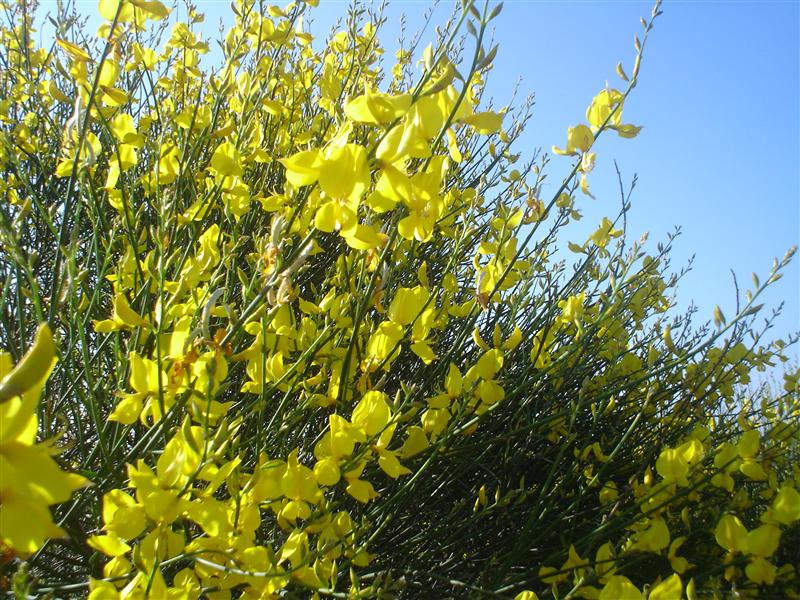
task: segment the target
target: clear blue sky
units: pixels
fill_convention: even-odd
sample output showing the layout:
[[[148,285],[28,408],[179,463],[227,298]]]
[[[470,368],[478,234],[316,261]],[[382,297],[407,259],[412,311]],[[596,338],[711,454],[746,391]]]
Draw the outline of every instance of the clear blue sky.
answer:
[[[736,272],[741,290],[750,285],[750,272],[766,273],[775,258],[800,241],[800,138],[798,72],[800,11],[797,2],[666,2],[647,46],[640,81],[626,107],[623,120],[646,126],[635,140],[607,139],[599,145],[597,171],[592,180],[600,212],[586,210],[587,218],[618,204],[613,166],[615,158],[625,176],[640,175],[629,224],[631,234],[650,230],[652,240],[663,239],[675,224],[683,227],[673,255],[676,269],[696,253],[693,271],[683,280],[678,298],[686,305],[692,298],[700,308],[699,318],[710,318],[715,303],[728,315],[734,314],[734,289],[730,269]],[[562,139],[565,125],[580,121],[588,99],[607,82],[618,84],[613,67],[621,59],[630,73],[633,34],[639,32],[638,17],[650,14],[650,2],[508,2],[497,22],[497,38],[502,41],[495,77],[509,87],[518,75],[524,76],[524,88],[535,90],[538,110],[529,130],[531,144],[547,146]],[[795,260],[789,271],[765,298],[774,305],[785,299],[784,313],[773,331],[780,336],[800,329],[800,261]]]
[[[620,206],[613,163],[616,159],[625,178],[640,175],[628,224],[631,237],[649,230],[652,248],[679,224],[684,232],[674,245],[673,268],[678,271],[696,253],[693,270],[683,279],[678,296],[683,309],[693,300],[700,309],[698,320],[710,319],[715,303],[729,316],[735,312],[734,288],[730,270],[736,271],[742,291],[750,286],[751,271],[765,277],[774,259],[800,240],[800,107],[799,74],[800,4],[795,1],[691,1],[667,1],[648,43],[638,86],[625,107],[624,120],[646,127],[634,141],[608,137],[598,145],[598,164],[589,181],[598,200],[582,200],[587,229]],[[583,121],[586,104],[607,83],[621,85],[613,69],[619,60],[631,71],[634,34],[640,33],[639,17],[649,15],[652,3],[633,1],[506,1],[503,13],[493,22],[500,49],[488,86],[497,106],[505,104],[517,79],[522,77],[521,94],[536,93],[534,115],[519,150],[565,144],[566,127]],[[783,313],[772,332],[776,337],[800,330],[800,260],[795,260],[785,276],[763,297],[770,307],[785,301]],[[400,14],[406,13],[408,32],[417,31],[430,1],[393,1],[388,8],[389,22],[381,40],[393,51]],[[323,0],[313,14],[312,34],[324,38],[336,18],[345,14],[348,2]],[[231,22],[229,2],[199,1],[195,4],[207,15],[208,33],[213,37],[218,21]],[[567,169],[568,160],[556,156],[550,171],[554,181]],[[434,14],[434,22],[442,23],[454,4],[444,1]],[[78,6],[86,13],[95,10],[96,3],[81,1]],[[586,231],[580,230],[573,239],[582,243]]]

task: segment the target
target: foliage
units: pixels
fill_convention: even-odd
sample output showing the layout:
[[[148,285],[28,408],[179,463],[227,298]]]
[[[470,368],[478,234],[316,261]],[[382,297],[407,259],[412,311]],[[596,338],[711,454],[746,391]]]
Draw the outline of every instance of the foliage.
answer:
[[[604,89],[590,102],[584,123],[570,128],[554,168],[566,174],[544,200],[547,156],[537,153],[522,163],[514,148],[532,107],[495,109],[481,97],[497,48],[485,49],[487,29],[502,7],[462,5],[426,49],[404,41],[388,73],[377,36],[383,16],[357,6],[319,49],[301,23],[314,2],[277,7],[246,0],[235,2],[236,24],[221,39],[222,65],[208,68],[200,14],[190,5],[181,23],[157,0],[100,0],[101,28],[91,36],[76,15],[61,9],[50,21],[57,38],[48,48],[34,43],[35,6],[22,0],[3,5],[9,25],[0,29],[0,249],[0,328],[7,353],[0,354],[0,530],[4,588],[13,594],[126,598],[416,597],[631,598],[798,596],[796,558],[800,553],[799,372],[788,372],[780,394],[746,393],[751,375],[785,359],[786,342],[764,344],[757,299],[789,263],[793,250],[746,297],[734,318],[696,327],[688,314],[675,314],[669,254],[673,239],[649,249],[645,238],[630,242],[624,225],[633,186],[622,193],[622,208],[565,257],[564,239],[588,198],[598,139],[609,133],[634,138],[640,130],[622,119],[659,6],[644,23],[629,75],[618,65],[623,90]]]

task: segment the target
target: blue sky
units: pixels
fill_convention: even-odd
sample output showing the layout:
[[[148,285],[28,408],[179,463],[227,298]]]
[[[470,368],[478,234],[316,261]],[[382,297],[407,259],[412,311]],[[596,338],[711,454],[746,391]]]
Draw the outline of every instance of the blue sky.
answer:
[[[731,269],[735,271],[742,291],[751,286],[750,275],[755,270],[764,280],[774,259],[800,240],[800,106],[799,75],[800,3],[793,1],[666,1],[647,46],[639,83],[625,107],[624,120],[645,127],[635,140],[607,137],[597,145],[598,164],[589,181],[598,200],[581,199],[585,225],[575,231],[574,241],[583,242],[586,230],[619,207],[614,159],[627,181],[636,173],[639,178],[628,223],[630,239],[649,230],[652,248],[678,225],[683,229],[673,252],[673,270],[679,270],[696,254],[692,270],[682,281],[678,296],[681,309],[693,301],[699,306],[698,321],[709,320],[717,303],[728,317],[734,313],[735,295]],[[620,59],[630,73],[634,53],[633,36],[641,31],[638,17],[650,15],[651,3],[634,1],[508,1],[493,26],[500,49],[488,84],[497,106],[505,105],[517,80],[521,77],[520,98],[532,92],[537,96],[534,116],[518,149],[524,153],[565,143],[566,127],[585,121],[584,110],[593,96],[607,84],[622,85],[613,69]],[[795,260],[780,281],[762,297],[769,307],[785,301],[783,312],[772,331],[773,338],[800,330],[800,260]],[[383,41],[393,51],[400,14],[406,14],[408,32],[419,29],[429,1],[391,1]],[[345,14],[348,2],[323,0],[313,14],[312,34],[324,38],[336,18]],[[218,21],[231,22],[229,2],[197,1],[198,8],[207,15],[208,34],[213,37]],[[568,169],[568,159],[555,157],[550,167],[552,181]],[[443,1],[434,14],[434,22],[443,23],[454,3]],[[81,1],[78,8],[87,13],[95,10],[96,3]]]
[[[587,208],[586,215],[600,214],[616,202],[613,160],[617,160],[624,176],[640,175],[629,224],[631,234],[650,230],[652,240],[663,239],[675,225],[682,225],[683,234],[675,244],[674,263],[676,268],[696,253],[693,271],[682,281],[679,297],[684,307],[692,298],[700,308],[699,319],[710,318],[715,303],[729,316],[735,312],[734,288],[730,268],[736,272],[741,290],[750,285],[750,272],[767,273],[775,256],[779,257],[800,238],[800,191],[798,173],[800,163],[798,2],[667,2],[648,43],[639,83],[626,107],[623,120],[646,126],[636,140],[607,139],[599,145],[597,173],[592,177],[600,213]],[[549,147],[550,141],[562,142],[564,126],[580,121],[588,99],[608,81],[617,83],[613,66],[621,59],[630,71],[633,33],[638,33],[638,17],[649,14],[649,2],[509,2],[497,22],[497,38],[502,40],[495,78],[510,86],[518,74],[524,77],[523,89],[535,90],[538,111],[529,131],[531,143]],[[765,298],[773,305],[785,300],[784,314],[773,329],[776,336],[800,329],[798,260]]]

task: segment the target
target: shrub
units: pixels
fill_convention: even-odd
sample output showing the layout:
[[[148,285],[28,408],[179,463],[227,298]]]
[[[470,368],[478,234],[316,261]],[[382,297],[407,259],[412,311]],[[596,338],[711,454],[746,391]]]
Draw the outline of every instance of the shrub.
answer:
[[[699,327],[674,310],[672,295],[681,276],[669,274],[672,238],[651,248],[644,239],[630,241],[624,225],[632,186],[614,218],[604,218],[584,244],[568,243],[575,260],[563,260],[564,239],[586,200],[598,139],[611,133],[634,138],[640,128],[622,121],[659,4],[637,39],[630,77],[618,66],[623,89],[602,89],[587,108],[586,122],[567,129],[566,159],[522,158],[513,146],[530,115],[530,102],[514,110],[486,108],[481,95],[497,48],[484,48],[487,27],[501,7],[462,5],[424,51],[404,43],[389,74],[381,69],[380,15],[356,7],[319,51],[299,23],[313,2],[276,7],[245,1],[235,3],[236,23],[221,40],[222,64],[210,70],[201,62],[209,47],[197,30],[203,16],[190,7],[186,22],[173,22],[159,0],[100,0],[103,23],[94,37],[62,10],[50,21],[58,39],[42,49],[33,42],[35,6],[21,0],[4,6],[10,25],[1,29],[0,245],[0,325],[8,352],[0,355],[0,524],[5,588],[13,593],[97,598],[486,597],[681,598],[795,594],[800,516],[797,373],[787,372],[781,393],[747,395],[751,375],[785,358],[786,343],[764,344],[758,297],[787,267],[792,251],[749,291],[736,316]],[[554,195],[543,197],[546,167],[565,173]]]

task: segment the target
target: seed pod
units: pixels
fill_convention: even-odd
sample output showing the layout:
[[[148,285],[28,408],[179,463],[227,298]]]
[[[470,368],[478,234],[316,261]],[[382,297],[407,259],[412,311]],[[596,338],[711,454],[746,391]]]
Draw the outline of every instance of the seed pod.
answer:
[[[501,2],[495,6],[491,12],[488,17],[487,22],[490,21],[499,15],[503,8],[503,3]]]
[[[623,80],[627,82],[629,79],[622,66],[622,65],[621,61],[617,64],[616,71],[617,75]]]

